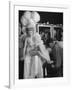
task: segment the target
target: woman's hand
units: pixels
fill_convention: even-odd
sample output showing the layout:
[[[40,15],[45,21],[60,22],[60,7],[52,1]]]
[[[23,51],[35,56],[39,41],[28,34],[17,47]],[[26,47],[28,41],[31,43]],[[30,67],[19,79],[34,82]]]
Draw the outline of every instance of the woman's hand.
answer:
[[[48,64],[53,64],[53,61],[49,60],[51,61],[47,61]]]
[[[30,54],[32,56],[38,55],[37,51],[31,51]]]

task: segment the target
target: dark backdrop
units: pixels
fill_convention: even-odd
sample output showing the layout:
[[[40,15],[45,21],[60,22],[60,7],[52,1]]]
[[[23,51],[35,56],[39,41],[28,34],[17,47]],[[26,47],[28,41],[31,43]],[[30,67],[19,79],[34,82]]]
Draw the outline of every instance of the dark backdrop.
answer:
[[[41,11],[37,11],[40,15],[40,19],[41,17],[40,22],[40,23],[44,23],[48,21],[49,21],[50,24],[63,24],[63,13],[59,12],[46,12],[42,11],[41,13]],[[25,11],[21,11],[20,9],[19,14],[19,23],[21,18],[21,17]]]

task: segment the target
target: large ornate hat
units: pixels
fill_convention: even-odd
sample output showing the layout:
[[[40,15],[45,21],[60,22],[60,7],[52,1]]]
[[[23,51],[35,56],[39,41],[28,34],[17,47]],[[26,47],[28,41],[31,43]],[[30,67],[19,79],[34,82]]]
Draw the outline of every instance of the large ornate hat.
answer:
[[[36,23],[40,20],[40,15],[36,12],[32,11],[34,12],[27,11],[25,12],[24,13],[21,19],[21,21],[22,25],[28,28],[35,27]]]
[[[23,26],[27,26],[29,22],[29,21],[31,18],[31,12],[27,11],[25,12],[24,12],[23,16],[21,18],[21,22]]]
[[[31,19],[31,12],[30,11],[26,11],[25,13],[24,11],[24,16],[27,20]]]
[[[23,26],[27,26],[28,22],[28,21],[23,15],[21,18],[21,23]]]

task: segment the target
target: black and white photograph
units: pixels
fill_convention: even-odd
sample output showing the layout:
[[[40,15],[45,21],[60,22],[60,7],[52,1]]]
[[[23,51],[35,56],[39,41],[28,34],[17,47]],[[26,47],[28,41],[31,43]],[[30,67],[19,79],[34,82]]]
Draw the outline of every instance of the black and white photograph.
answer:
[[[18,65],[19,63],[18,72],[19,70],[18,77],[20,79],[29,79],[46,78],[58,78],[63,77],[63,12],[57,12],[43,11],[39,11],[23,10],[19,10],[18,13],[18,41],[19,45],[18,50],[19,51],[18,53],[19,57],[18,55],[19,60]]]

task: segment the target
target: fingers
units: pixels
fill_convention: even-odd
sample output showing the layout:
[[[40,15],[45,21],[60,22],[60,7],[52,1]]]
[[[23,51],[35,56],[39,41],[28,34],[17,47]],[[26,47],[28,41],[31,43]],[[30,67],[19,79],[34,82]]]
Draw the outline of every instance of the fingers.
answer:
[[[30,52],[31,57],[32,56],[37,55],[37,52],[35,51],[31,51],[33,52]]]
[[[46,61],[50,64],[52,64],[54,62],[52,61]]]

